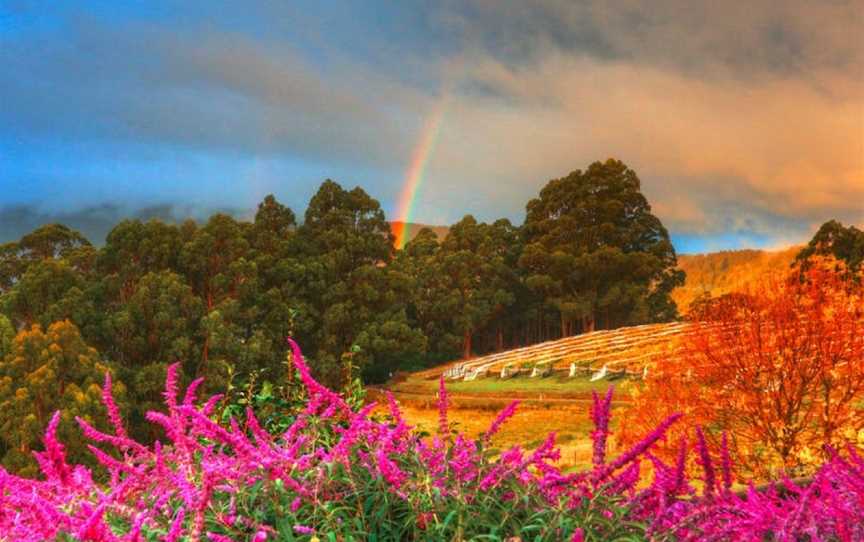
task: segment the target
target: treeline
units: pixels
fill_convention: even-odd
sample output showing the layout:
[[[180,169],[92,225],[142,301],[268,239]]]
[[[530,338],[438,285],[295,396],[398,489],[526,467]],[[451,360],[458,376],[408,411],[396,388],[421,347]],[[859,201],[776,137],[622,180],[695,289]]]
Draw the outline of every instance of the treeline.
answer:
[[[379,381],[398,369],[522,345],[602,328],[673,319],[678,315],[669,291],[683,282],[667,232],[642,195],[637,175],[618,160],[609,160],[551,181],[527,205],[525,223],[517,227],[504,218],[487,225],[467,216],[452,226],[441,243],[431,230],[423,230],[402,250],[394,250],[392,230],[378,202],[360,188],[347,189],[327,179],[310,201],[302,221],[270,195],[263,200],[249,223],[218,213],[202,224],[127,220],[117,224],[99,249],[77,232],[58,224],[44,226],[0,248],[0,313],[0,428],[3,452],[23,460],[55,408],[93,418],[103,372],[110,368],[133,427],[144,427],[143,414],[159,402],[166,365],[179,360],[186,378],[206,377],[210,389],[222,389],[231,380],[256,375],[277,382],[285,372],[286,336],[294,336],[303,346],[318,377],[337,388],[359,367],[367,381]]]

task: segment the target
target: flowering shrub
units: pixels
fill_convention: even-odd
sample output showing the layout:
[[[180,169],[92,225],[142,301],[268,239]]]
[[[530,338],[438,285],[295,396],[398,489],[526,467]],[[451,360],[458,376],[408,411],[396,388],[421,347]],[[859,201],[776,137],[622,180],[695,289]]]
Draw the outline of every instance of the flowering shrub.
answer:
[[[624,443],[637,441],[644,431],[674,412],[685,412],[689,422],[711,427],[704,435],[712,450],[719,450],[723,431],[728,432],[730,451],[741,476],[769,479],[781,471],[799,476],[810,474],[829,458],[827,450],[844,446],[847,441],[858,441],[864,446],[861,403],[864,389],[864,285],[846,281],[840,273],[813,266],[807,272],[794,271],[784,277],[767,277],[746,293],[729,294],[706,302],[691,312],[691,331],[683,335],[676,353],[651,368],[642,384],[633,388],[634,399],[625,415],[636,423],[627,423],[619,437]],[[686,428],[678,426],[670,431],[670,442],[657,448],[655,454],[670,461],[676,456],[675,444]]]
[[[55,439],[59,415],[54,416],[44,435],[44,451],[35,454],[45,480],[23,479],[0,469],[0,540],[162,541],[307,540],[459,540],[466,539],[597,540],[680,539],[687,540],[834,539],[848,541],[864,539],[864,458],[853,448],[843,457],[835,453],[804,488],[786,481],[773,488],[734,493],[728,454],[713,459],[699,430],[696,443],[704,473],[699,495],[685,475],[687,446],[682,442],[676,463],[667,465],[650,452],[679,415],[669,417],[629,451],[610,461],[606,458],[611,393],[593,401],[594,468],[586,472],[564,473],[554,465],[559,456],[554,433],[535,451],[514,447],[496,455],[489,448],[490,438],[515,411],[516,403],[505,409],[481,438],[474,440],[450,432],[445,385],[440,388],[440,429],[432,439],[423,439],[408,426],[391,396],[389,417],[379,421],[370,416],[374,404],[353,410],[343,398],[314,380],[294,343],[295,366],[309,398],[286,432],[273,435],[263,429],[250,409],[242,422],[217,423],[213,418],[219,395],[199,405],[195,399],[200,380],[193,382],[180,400],[175,366],[168,372],[165,395],[166,413],[150,412],[147,419],[163,427],[171,443],[146,447],[129,438],[111,394],[111,380],[107,376],[102,396],[114,434],[101,433],[79,418],[82,431],[93,443],[89,448],[110,476],[108,485],[95,484],[89,468],[67,464],[63,445]],[[650,483],[640,469],[652,464]]]

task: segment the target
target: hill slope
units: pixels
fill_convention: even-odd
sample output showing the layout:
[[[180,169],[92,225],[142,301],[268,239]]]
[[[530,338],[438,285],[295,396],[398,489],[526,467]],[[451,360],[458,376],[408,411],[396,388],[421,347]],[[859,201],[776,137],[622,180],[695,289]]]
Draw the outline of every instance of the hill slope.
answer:
[[[713,253],[689,255],[678,255],[678,267],[687,273],[685,285],[673,291],[672,296],[681,313],[686,313],[689,304],[700,295],[707,292],[714,296],[744,289],[766,274],[783,273],[788,270],[801,247],[796,246],[777,251],[749,250],[722,251]]]

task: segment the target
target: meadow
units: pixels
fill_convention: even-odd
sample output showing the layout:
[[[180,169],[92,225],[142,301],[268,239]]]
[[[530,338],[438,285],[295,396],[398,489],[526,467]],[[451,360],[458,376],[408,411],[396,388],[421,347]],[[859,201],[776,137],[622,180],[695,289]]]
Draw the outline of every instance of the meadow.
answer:
[[[478,438],[491,424],[500,410],[515,400],[519,400],[519,416],[515,417],[498,432],[492,441],[493,446],[500,450],[516,445],[532,448],[541,445],[551,430],[555,431],[561,450],[561,469],[583,469],[591,465],[592,447],[590,435],[592,425],[588,412],[593,392],[605,394],[611,385],[609,381],[590,382],[588,378],[569,378],[564,375],[544,378],[516,378],[504,380],[492,377],[470,381],[451,381],[447,383],[450,405],[449,418],[454,428],[473,438]],[[437,426],[439,417],[437,399],[439,381],[424,375],[410,375],[404,380],[386,387],[399,402],[406,421],[420,431],[431,433]],[[629,383],[618,381],[616,398],[626,400]],[[623,402],[616,400],[613,407],[613,413]],[[615,443],[610,441],[610,448],[615,449]]]

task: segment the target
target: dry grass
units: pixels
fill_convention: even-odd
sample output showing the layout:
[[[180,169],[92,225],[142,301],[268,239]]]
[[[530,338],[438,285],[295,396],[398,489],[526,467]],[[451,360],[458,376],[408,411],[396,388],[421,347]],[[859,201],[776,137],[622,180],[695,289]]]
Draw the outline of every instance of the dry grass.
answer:
[[[505,424],[493,439],[492,447],[501,450],[517,445],[530,450],[542,443],[550,432],[555,432],[562,455],[560,465],[565,468],[584,469],[591,465],[592,445],[589,435],[592,427],[588,413],[587,405],[554,404],[544,408],[520,408],[514,417]],[[465,432],[469,437],[477,437],[489,428],[498,413],[490,409],[452,408],[449,412],[449,420],[457,430]],[[402,404],[404,418],[416,428],[434,435],[438,425],[438,410],[433,406],[428,407],[407,405]]]
[[[586,377],[569,378],[560,374],[545,378],[530,378],[521,377],[505,380],[492,377],[469,381],[449,381],[447,385],[450,406],[449,419],[454,428],[475,439],[487,430],[500,410],[517,398],[521,402],[515,416],[506,423],[492,440],[492,447],[500,451],[518,444],[528,451],[536,448],[545,440],[550,432],[556,432],[556,441],[561,450],[560,465],[564,468],[582,469],[591,466],[592,446],[590,433],[593,428],[589,414],[592,392],[605,393],[610,385],[615,385],[616,391],[613,407],[613,430],[620,407],[629,397],[629,389],[634,383],[626,379],[613,382],[606,380],[592,382]],[[436,372],[429,371],[402,375],[387,386],[397,399],[407,421],[421,430],[434,435],[438,426],[437,397],[440,369]],[[386,402],[377,389],[370,389],[369,398],[384,406]],[[615,454],[614,437],[610,443],[610,453]]]

